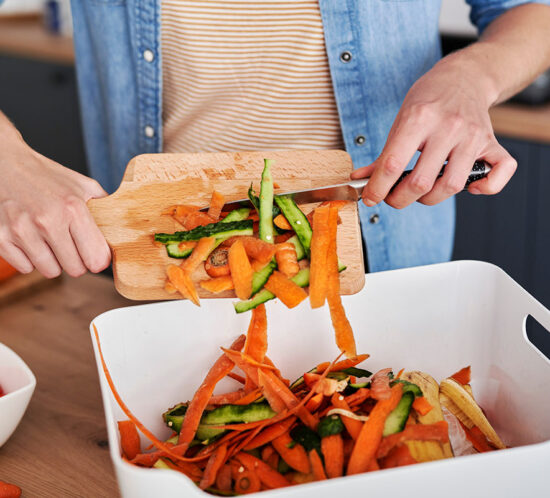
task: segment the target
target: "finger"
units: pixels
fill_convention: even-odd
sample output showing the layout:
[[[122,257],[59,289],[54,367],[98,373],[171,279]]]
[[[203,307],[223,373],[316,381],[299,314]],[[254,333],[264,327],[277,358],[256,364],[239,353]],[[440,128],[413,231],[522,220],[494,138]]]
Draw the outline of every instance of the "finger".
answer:
[[[87,201],[92,198],[100,198],[104,197],[108,195],[107,193],[101,186],[97,181],[90,178],[86,178],[86,182],[85,189],[86,195],[84,200]]]
[[[444,137],[440,135],[432,136],[425,145],[419,159],[411,173],[396,187],[386,199],[387,203],[396,208],[401,209],[411,204],[431,191],[444,163],[453,147],[453,142],[448,135]]]
[[[81,259],[86,267],[93,273],[97,273],[103,270],[109,266],[111,259],[111,255],[109,247],[103,235],[95,223],[92,216],[84,206],[83,212],[70,225],[70,232],[78,250]]]
[[[517,169],[517,161],[499,144],[495,142],[494,146],[482,155],[481,159],[483,159],[490,164],[492,168],[487,177],[472,183],[468,189],[471,194],[478,194],[493,195],[501,191],[511,178]]]
[[[12,243],[5,243],[0,249],[0,255],[6,262],[12,266],[19,272],[23,274],[27,274],[33,271],[34,267],[30,260],[27,257],[24,252]]]
[[[423,138],[423,130],[419,127],[415,127],[412,131],[408,128],[398,128],[392,133],[382,153],[373,164],[374,170],[367,185],[363,191],[362,197],[367,206],[373,206],[385,198],[412,158],[421,145]]]
[[[431,191],[426,195],[420,198],[419,202],[428,205],[434,205],[441,202],[463,190],[465,186],[474,163],[478,155],[478,148],[469,144],[465,146],[463,145],[458,146],[450,153],[447,165],[446,165],[444,174],[441,178],[437,179]]]
[[[56,233],[51,237],[46,239],[58,262],[65,271],[68,274],[73,277],[78,277],[86,273],[86,268],[81,258],[73,240],[68,230],[66,229]]]
[[[375,169],[376,165],[374,163],[360,168],[359,168],[351,173],[351,179],[357,179],[366,178],[370,177]]]

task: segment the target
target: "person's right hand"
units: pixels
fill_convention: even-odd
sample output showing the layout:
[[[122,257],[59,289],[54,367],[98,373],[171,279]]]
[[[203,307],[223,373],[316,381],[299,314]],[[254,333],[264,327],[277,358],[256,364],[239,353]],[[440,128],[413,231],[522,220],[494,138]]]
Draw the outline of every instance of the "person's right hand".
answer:
[[[95,273],[105,269],[110,263],[110,250],[85,203],[91,198],[103,197],[107,194],[96,181],[64,167],[32,150],[12,126],[0,122],[0,147],[0,256],[22,273],[29,273],[35,268],[46,277],[54,278],[64,270],[71,276],[77,277],[89,270]]]

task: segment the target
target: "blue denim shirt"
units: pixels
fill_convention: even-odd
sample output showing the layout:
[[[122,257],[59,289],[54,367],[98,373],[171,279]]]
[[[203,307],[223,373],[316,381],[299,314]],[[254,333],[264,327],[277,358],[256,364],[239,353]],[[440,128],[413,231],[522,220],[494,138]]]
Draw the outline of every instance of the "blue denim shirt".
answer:
[[[162,152],[161,0],[72,0],[78,78],[86,148],[92,175],[111,193],[118,187],[128,161],[136,154]],[[381,151],[393,121],[408,90],[416,80],[433,66],[440,57],[438,26],[440,0],[319,0],[331,73],[344,142],[356,168],[370,164]],[[360,203],[361,225],[371,272],[450,260],[454,230],[454,200],[450,199],[436,206],[429,207],[416,203],[401,211],[384,204],[369,208]],[[528,2],[519,0],[468,0],[472,7],[471,18],[481,30],[506,9]],[[352,58],[342,56],[346,51]]]

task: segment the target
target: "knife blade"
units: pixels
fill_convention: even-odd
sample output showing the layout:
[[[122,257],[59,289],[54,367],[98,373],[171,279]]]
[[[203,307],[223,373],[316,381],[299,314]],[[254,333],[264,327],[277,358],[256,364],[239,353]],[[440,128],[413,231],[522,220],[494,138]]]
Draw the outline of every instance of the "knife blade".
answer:
[[[277,194],[279,196],[292,196],[293,200],[298,204],[314,203],[319,202],[337,200],[359,201],[364,187],[368,184],[369,178],[366,178],[358,180],[351,180],[345,183],[307,189],[282,192]],[[491,169],[490,165],[484,161],[480,160],[475,162],[463,189],[466,190],[470,184],[487,176]],[[225,203],[224,210],[228,210],[236,209],[240,207],[252,207],[251,201],[247,198]],[[392,188],[392,190],[405,178],[413,171],[408,169],[399,178]],[[443,166],[437,178],[441,178],[445,170],[445,166]],[[203,210],[209,209],[206,206]]]

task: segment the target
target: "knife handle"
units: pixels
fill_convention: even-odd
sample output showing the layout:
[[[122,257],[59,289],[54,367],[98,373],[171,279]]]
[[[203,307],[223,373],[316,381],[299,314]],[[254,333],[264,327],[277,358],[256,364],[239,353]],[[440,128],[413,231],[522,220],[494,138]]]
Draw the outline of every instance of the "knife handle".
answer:
[[[463,191],[467,190],[468,186],[472,183],[486,177],[491,170],[491,166],[483,160],[477,160],[474,164],[465,184]],[[350,182],[350,186],[356,190],[360,199],[364,187],[368,184],[369,178],[366,178]],[[403,172],[390,191],[390,192],[405,178],[414,170],[408,170]],[[445,171],[445,165],[444,165],[436,178],[441,178]]]

